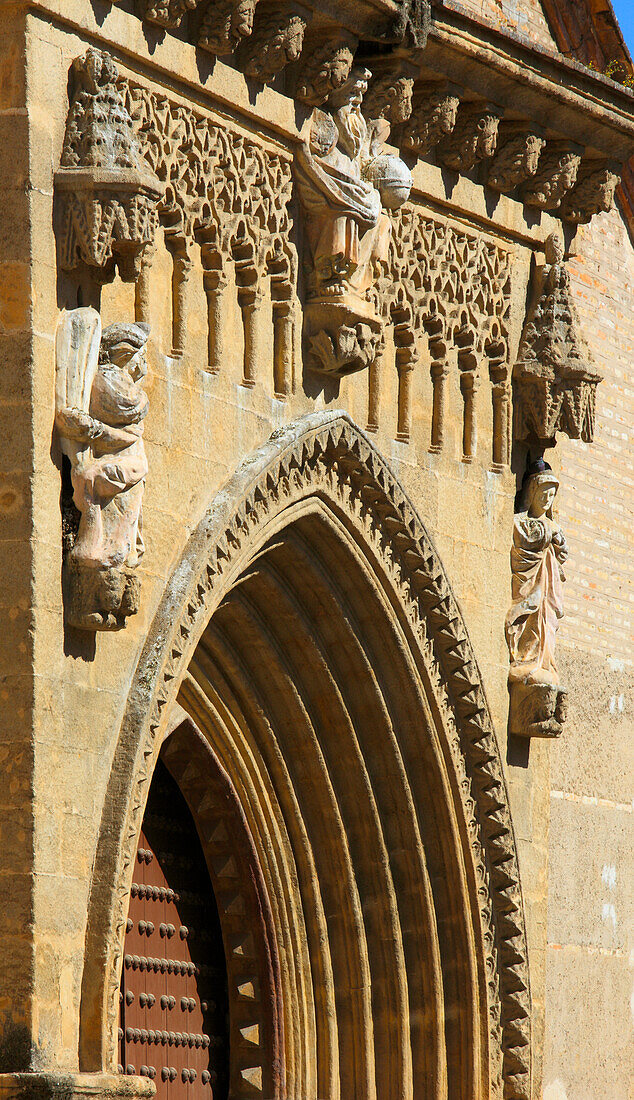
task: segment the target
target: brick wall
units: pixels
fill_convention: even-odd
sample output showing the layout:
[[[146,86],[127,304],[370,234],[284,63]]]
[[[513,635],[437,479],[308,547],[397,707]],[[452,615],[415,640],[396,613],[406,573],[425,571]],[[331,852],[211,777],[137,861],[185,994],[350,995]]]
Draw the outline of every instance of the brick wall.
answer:
[[[571,264],[575,293],[585,335],[604,379],[597,392],[597,416],[595,441],[591,446],[561,438],[558,449],[562,461],[561,520],[571,544],[571,563],[566,590],[566,615],[561,632],[561,643],[603,657],[606,653],[618,661],[634,662],[634,558],[632,551],[634,524],[634,371],[634,311],[631,291],[634,284],[634,249],[618,210],[596,217],[590,226],[580,227],[575,248],[578,252]]]
[[[526,37],[536,44],[554,48],[555,44],[539,0],[459,0],[462,7],[484,21],[492,24],[502,30],[510,30]]]

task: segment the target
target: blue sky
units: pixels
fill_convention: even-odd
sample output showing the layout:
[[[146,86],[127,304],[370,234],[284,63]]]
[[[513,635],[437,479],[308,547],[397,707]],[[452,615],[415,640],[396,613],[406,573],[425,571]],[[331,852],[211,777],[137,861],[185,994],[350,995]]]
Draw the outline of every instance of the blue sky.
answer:
[[[630,52],[634,57],[634,4],[633,0],[612,0],[613,6]]]

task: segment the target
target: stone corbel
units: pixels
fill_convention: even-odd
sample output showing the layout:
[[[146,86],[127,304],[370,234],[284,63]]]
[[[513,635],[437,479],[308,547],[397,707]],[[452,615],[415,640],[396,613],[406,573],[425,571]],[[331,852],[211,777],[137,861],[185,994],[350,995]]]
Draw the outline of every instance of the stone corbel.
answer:
[[[199,30],[198,45],[203,48],[219,56],[223,56],[233,53],[237,46],[252,33],[255,11],[257,0],[213,0],[204,11]]]
[[[575,185],[561,204],[561,215],[565,220],[578,224],[589,223],[597,213],[612,211],[616,189],[620,182],[620,173],[617,165],[592,161],[583,161]]]
[[[458,95],[450,89],[446,83],[432,84],[427,83],[416,87],[410,120],[404,126],[402,140],[403,147],[409,149],[423,158],[441,141],[449,136],[455,128],[460,102]]]
[[[560,208],[562,201],[576,183],[583,150],[580,146],[565,140],[548,140],[541,154],[537,171],[533,178],[523,186],[521,192],[522,200],[527,204],[543,210],[556,210]]]
[[[153,241],[158,221],[157,205],[163,192],[163,186],[143,161],[133,129],[133,123],[118,83],[117,67],[109,55],[92,48],[74,62],[75,90],[67,121],[61,165],[55,176],[60,264],[67,271],[84,266],[98,282],[109,282],[114,276],[116,266],[125,282],[137,278],[142,253]]]
[[[308,12],[296,6],[289,6],[266,1],[259,4],[255,14],[253,31],[240,48],[238,55],[238,61],[247,76],[266,84],[273,80],[289,63],[297,61],[301,55],[305,31],[308,20]]]
[[[200,4],[202,0],[142,0],[143,17],[149,21],[167,29],[176,29],[180,27],[183,18],[189,11],[193,11]]]
[[[546,141],[532,127],[522,122],[509,121],[500,123],[496,153],[490,163],[486,184],[493,189],[502,193],[508,193],[537,173],[541,153]]]
[[[362,111],[367,120],[385,119],[392,128],[406,122],[411,117],[414,80],[418,69],[404,57],[394,54],[386,61],[376,58],[371,61],[373,76],[363,100]]]
[[[519,440],[540,441],[544,444],[553,444],[557,431],[562,431],[572,438],[592,442],[594,429],[596,389],[601,377],[594,365],[590,351],[582,335],[579,319],[570,286],[570,276],[563,257],[563,244],[554,234],[545,243],[545,265],[536,273],[534,293],[528,313],[513,375],[515,398],[515,437]]]
[[[460,106],[455,127],[450,136],[439,146],[438,155],[439,161],[448,168],[461,173],[469,173],[479,161],[493,157],[496,150],[498,130],[503,111],[494,104],[466,102]]]
[[[332,33],[324,38],[321,34],[319,42],[308,43],[302,54],[301,65],[295,94],[295,98],[309,106],[318,106],[326,101],[331,94],[344,85],[349,77],[358,41],[353,35],[333,29]]]

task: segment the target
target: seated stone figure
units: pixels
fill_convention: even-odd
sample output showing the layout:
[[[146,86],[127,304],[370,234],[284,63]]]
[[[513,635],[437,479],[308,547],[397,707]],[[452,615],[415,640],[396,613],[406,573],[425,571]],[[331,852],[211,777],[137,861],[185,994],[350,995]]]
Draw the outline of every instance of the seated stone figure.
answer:
[[[57,331],[57,398],[56,425],[64,452],[70,459],[74,502],[80,514],[79,528],[66,562],[67,602],[67,621],[76,626],[96,630],[118,629],[138,608],[138,582],[133,572],[144,550],[141,532],[141,504],[148,467],[143,442],[143,422],[148,410],[148,397],[141,387],[147,371],[145,349],[150,327],[143,324],[114,324],[105,330],[99,343],[100,324],[98,314],[90,308],[64,313]]]
[[[566,540],[560,528],[553,519],[552,506],[560,482],[542,459],[528,469],[524,484],[524,507],[515,517],[511,559],[512,581],[512,605],[506,617],[506,634],[510,655],[509,683],[511,694],[511,717],[513,726],[523,710],[519,726],[514,732],[526,733],[527,703],[532,699],[534,712],[528,725],[532,734],[553,735],[560,730],[548,727],[549,719],[560,720],[555,711],[565,692],[559,686],[559,676],[555,660],[556,633],[563,614],[563,583],[565,579],[562,566],[568,555]]]
[[[296,179],[305,216],[305,229],[310,254],[306,324],[307,343],[312,367],[341,375],[367,366],[382,326],[368,293],[373,283],[375,262],[386,259],[390,236],[390,222],[385,210],[396,209],[408,198],[412,180],[407,166],[398,158],[381,151],[389,133],[389,123],[383,118],[367,122],[360,108],[372,73],[357,65],[340,88],[331,93],[323,108],[315,108],[308,125],[308,133],[296,157]]]

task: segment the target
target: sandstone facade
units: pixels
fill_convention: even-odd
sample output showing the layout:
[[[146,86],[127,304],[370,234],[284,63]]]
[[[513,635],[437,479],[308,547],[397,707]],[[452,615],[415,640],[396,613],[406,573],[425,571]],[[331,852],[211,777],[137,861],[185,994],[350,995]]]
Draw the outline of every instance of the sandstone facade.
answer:
[[[369,1098],[624,1100],[633,1087],[629,959],[632,912],[632,397],[631,238],[628,160],[634,149],[634,95],[568,57],[562,25],[540,4],[304,4],[7,0],[0,39],[0,419],[2,555],[0,874],[0,1091],[7,1094],[165,1096],[167,1091],[286,1100]],[[557,689],[536,677],[535,721],[509,721],[509,656],[505,638],[516,494],[535,459],[546,459],[560,484],[551,523],[568,540],[564,610],[556,641]],[[159,784],[178,786],[196,830],[218,913],[218,964],[226,975],[228,1024],[216,1043],[228,1077],[210,1078],[202,1033],[168,1022],[199,1007],[197,950],[167,917],[153,922],[138,901],[171,881],[143,875]],[[145,1024],[126,1030],[123,1006],[152,971],[168,983],[156,994],[143,985]],[[596,57],[620,40],[587,5]],[[193,968],[184,1006],[170,1004],[176,962]],[[187,1032],[202,1061],[181,1064],[168,1037]]]

